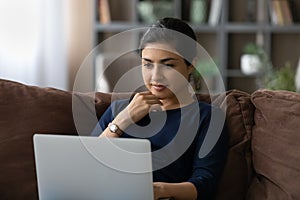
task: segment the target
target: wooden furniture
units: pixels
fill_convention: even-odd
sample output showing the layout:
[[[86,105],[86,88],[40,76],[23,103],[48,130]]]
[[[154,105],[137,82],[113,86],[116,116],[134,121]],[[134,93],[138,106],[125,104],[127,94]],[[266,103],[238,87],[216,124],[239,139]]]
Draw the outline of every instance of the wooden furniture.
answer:
[[[272,0],[223,0],[221,16],[219,23],[213,27],[207,23],[195,24],[189,22],[196,32],[198,38],[198,42],[206,49],[210,56],[218,62],[218,66],[223,78],[223,83],[216,83],[214,87],[216,93],[219,89],[218,84],[224,84],[226,90],[233,89],[237,89],[249,92],[254,92],[259,87],[256,83],[257,75],[248,76],[243,74],[240,69],[240,58],[242,54],[243,47],[250,42],[257,42],[262,44],[270,57],[274,67],[278,68],[282,66],[287,62],[291,63],[292,67],[296,68],[297,63],[300,56],[300,1],[289,0],[294,3],[295,14],[293,24],[280,26],[273,24],[270,18],[270,4]],[[111,18],[111,22],[105,24],[99,23],[98,2],[100,0],[95,0],[94,42],[95,46],[103,41],[111,35],[133,28],[144,27],[149,25],[140,21],[137,9],[137,6],[140,0],[109,0]],[[186,20],[188,20],[190,7],[192,0],[170,0],[173,6],[173,16]],[[207,4],[207,15],[209,15],[210,7],[213,0],[206,0]],[[261,10],[259,15],[257,10]],[[262,4],[265,3],[265,8]],[[251,11],[251,5],[253,14]]]

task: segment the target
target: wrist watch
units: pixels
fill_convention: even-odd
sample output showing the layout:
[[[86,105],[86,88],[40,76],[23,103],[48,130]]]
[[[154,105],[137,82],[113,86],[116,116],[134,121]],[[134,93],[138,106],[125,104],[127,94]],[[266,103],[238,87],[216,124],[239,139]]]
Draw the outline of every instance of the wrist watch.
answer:
[[[122,130],[118,127],[119,126],[113,123],[109,123],[108,128],[109,126],[109,130],[113,133],[118,134],[116,135],[121,136],[123,132],[122,131]]]

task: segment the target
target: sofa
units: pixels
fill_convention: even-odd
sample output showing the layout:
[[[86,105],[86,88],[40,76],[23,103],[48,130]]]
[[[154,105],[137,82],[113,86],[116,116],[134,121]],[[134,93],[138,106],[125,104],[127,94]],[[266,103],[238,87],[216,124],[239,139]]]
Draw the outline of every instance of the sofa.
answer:
[[[216,199],[221,200],[240,200],[244,199],[255,200],[273,200],[280,199],[285,200],[300,199],[300,94],[286,91],[274,91],[262,89],[249,94],[238,90],[227,91],[223,94],[212,95],[204,94],[197,94],[198,99],[220,106],[226,113],[226,125],[228,129],[230,138],[229,144],[229,151],[224,170],[219,183]],[[99,118],[114,99],[125,98],[128,94],[117,94],[96,92],[86,93],[77,93],[51,88],[43,88],[27,85],[17,82],[0,79],[0,195],[0,199],[6,200],[21,199],[38,199],[33,146],[33,137],[34,133],[77,135],[79,131],[89,133],[95,125],[95,120],[88,120],[96,117]],[[84,113],[84,119],[80,120],[82,130],[78,130],[72,107],[73,102],[81,102],[81,106],[77,113]]]

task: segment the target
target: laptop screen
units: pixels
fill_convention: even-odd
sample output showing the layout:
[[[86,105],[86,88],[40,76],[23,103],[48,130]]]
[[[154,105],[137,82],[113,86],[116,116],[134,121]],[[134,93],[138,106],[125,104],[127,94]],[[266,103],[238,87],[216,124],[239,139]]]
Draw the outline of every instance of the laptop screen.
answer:
[[[142,139],[100,138],[83,136],[70,136],[56,135],[34,134],[34,147],[38,187],[39,199],[43,200],[50,199],[92,199],[115,200],[119,199],[126,200],[153,200],[152,171],[150,141]]]

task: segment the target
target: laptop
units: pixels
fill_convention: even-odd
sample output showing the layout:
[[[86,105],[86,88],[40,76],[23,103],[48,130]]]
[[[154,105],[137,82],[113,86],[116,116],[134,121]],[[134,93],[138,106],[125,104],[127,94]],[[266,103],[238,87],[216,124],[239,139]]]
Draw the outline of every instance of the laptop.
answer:
[[[34,150],[37,178],[39,200],[116,200],[120,199],[125,200],[153,200],[153,188],[150,141],[143,139],[102,138],[83,136],[73,136],[38,134],[34,134]]]

